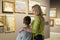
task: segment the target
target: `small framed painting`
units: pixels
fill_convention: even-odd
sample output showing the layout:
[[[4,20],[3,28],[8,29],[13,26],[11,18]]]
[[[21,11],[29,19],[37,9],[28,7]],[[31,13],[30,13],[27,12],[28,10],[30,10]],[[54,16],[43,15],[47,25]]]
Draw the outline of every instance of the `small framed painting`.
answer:
[[[57,13],[56,8],[50,8],[50,18],[56,18],[57,17]]]
[[[25,15],[27,6],[26,3],[26,1],[19,1],[15,0],[15,9],[14,7],[15,11],[14,9],[15,13],[24,13]]]
[[[55,20],[55,24],[56,26],[60,26],[60,18],[56,18]]]
[[[14,12],[14,2],[4,1],[2,3],[2,8],[3,6],[2,11],[4,13],[7,12],[5,13],[10,13]]]
[[[0,15],[0,26],[5,26],[6,22],[5,17],[6,19],[5,15]]]
[[[52,19],[50,19],[50,26],[53,27],[54,25],[54,20]]]
[[[6,19],[5,21],[6,17],[5,15],[0,15],[0,33],[3,33],[4,32],[4,28],[6,23]]]
[[[4,31],[4,27],[2,26],[0,26],[0,33],[3,33]]]
[[[15,32],[16,27],[15,29],[16,26],[15,21],[15,16],[13,15],[6,15],[6,25],[5,32]]]
[[[46,15],[47,10],[46,12],[47,9],[46,6],[41,6],[41,8],[43,15]]]

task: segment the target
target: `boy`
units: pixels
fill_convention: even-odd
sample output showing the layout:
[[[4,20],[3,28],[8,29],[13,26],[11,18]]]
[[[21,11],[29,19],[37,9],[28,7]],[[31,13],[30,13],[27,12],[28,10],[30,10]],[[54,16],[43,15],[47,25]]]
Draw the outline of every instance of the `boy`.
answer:
[[[31,34],[32,31],[29,25],[31,22],[31,18],[28,16],[26,16],[25,18],[24,16],[23,23],[25,26],[24,28],[23,26],[20,30],[20,33],[18,35],[16,40],[31,40],[32,36],[32,32]]]

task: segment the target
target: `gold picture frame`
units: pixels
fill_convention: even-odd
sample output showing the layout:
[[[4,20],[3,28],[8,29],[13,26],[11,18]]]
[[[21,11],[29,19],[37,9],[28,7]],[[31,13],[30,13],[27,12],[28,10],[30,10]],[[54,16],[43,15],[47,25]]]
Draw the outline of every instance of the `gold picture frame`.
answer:
[[[29,14],[33,15],[32,10],[32,6],[34,6],[36,4],[40,5],[40,3],[37,3],[39,2],[29,0],[28,3],[29,4],[28,7],[28,14]]]
[[[14,12],[14,2],[4,1],[2,3],[2,8],[3,6],[2,11],[3,13],[7,12],[8,13]]]
[[[56,18],[55,20],[55,24],[56,26],[60,26],[60,18]]]
[[[53,27],[54,25],[54,20],[52,19],[50,19],[50,26]]]
[[[6,16],[4,15],[0,15],[0,33],[6,32],[5,31],[6,21]]]
[[[46,10],[47,10],[46,6],[42,5],[40,5],[40,3],[36,1],[33,1],[29,0],[29,3],[28,8],[29,6],[28,10],[28,14],[33,14],[32,11],[32,5],[33,7],[36,3],[37,4],[41,6],[41,8],[43,15],[46,15]]]
[[[14,15],[6,15],[6,25],[5,32],[15,32],[16,28],[15,20],[16,20]]]
[[[6,19],[5,21],[6,17],[5,15],[0,15],[0,26],[5,26],[6,23]]]
[[[47,10],[46,6],[43,6],[42,4],[41,8],[43,15],[46,15],[47,11],[45,10]]]
[[[26,12],[27,4],[26,6],[26,1],[19,1],[15,0],[15,4],[14,11],[16,13],[21,13],[25,14]]]
[[[57,12],[56,8],[50,8],[50,18],[56,18],[57,16]]]

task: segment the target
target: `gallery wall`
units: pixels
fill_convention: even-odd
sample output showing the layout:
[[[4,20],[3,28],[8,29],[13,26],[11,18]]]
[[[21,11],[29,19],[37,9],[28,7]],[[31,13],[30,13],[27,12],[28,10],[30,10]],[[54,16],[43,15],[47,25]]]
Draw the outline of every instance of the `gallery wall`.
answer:
[[[56,8],[57,14],[57,18],[59,18],[60,20],[60,0],[50,0],[50,8]],[[53,25],[55,26],[51,27],[50,26],[50,31],[53,32],[55,32],[60,33],[60,26]],[[55,17],[54,20],[56,19]]]
[[[27,6],[26,10],[26,14],[14,13],[11,15],[15,15],[16,19],[16,31],[11,33],[0,33],[0,40],[16,40],[16,38],[18,34],[19,28],[23,26],[23,19],[27,14],[28,16],[28,9],[27,11],[28,7]],[[33,0],[31,1],[36,1],[40,3],[41,5],[46,6],[47,10],[45,11],[47,11],[45,17],[45,21],[49,21],[49,0]],[[45,38],[49,38],[50,34],[50,29],[49,25],[50,24],[46,25],[45,26],[44,32]],[[0,0],[0,15],[6,15],[4,14],[9,15],[11,14],[2,13],[2,0]],[[9,1],[14,2],[14,0],[6,0]],[[28,6],[28,4],[26,5]],[[18,1],[19,0],[17,0],[17,1]],[[28,0],[25,0],[26,1]],[[23,0],[23,1],[24,1],[24,0]]]

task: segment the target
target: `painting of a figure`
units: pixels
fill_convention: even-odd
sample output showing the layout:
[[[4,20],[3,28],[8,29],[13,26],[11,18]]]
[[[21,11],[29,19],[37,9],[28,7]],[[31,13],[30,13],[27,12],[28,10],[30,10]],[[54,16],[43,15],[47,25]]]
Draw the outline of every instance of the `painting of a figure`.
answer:
[[[6,15],[6,32],[15,32],[15,16],[13,15]]]

